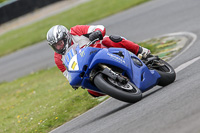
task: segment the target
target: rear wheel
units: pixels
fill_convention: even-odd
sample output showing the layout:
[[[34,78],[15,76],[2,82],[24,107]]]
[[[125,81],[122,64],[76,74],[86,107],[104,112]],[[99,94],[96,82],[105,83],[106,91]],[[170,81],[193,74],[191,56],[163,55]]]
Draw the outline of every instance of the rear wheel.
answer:
[[[158,70],[156,70],[160,75],[161,77],[159,81],[158,85],[163,86],[165,86],[171,84],[173,81],[174,83],[175,77],[176,79],[176,74],[174,70],[171,65],[170,65],[166,62],[160,59],[159,62],[164,65],[160,66]]]
[[[105,93],[117,99],[125,102],[134,103],[142,99],[142,94],[140,90],[132,83],[128,81],[127,83],[123,84],[119,82],[114,80],[106,75],[99,73],[94,79],[94,83],[97,87],[98,88]]]
[[[172,66],[168,64],[168,63],[161,59],[158,58],[155,60],[150,61],[150,64],[148,61],[148,64],[145,64],[151,69],[153,69],[157,71],[161,77],[159,80],[158,85],[163,86],[165,86],[171,84],[173,81],[174,83],[175,77],[176,79],[176,74]]]

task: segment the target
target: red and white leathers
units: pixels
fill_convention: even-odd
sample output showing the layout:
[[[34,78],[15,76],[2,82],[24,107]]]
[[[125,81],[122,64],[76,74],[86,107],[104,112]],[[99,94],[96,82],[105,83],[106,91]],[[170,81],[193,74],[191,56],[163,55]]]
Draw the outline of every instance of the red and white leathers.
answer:
[[[81,46],[80,47],[84,46],[86,44],[90,41],[88,37],[89,37],[89,34],[93,32],[98,30],[101,31],[101,32],[103,36],[103,40],[96,42],[97,43],[91,46],[95,47],[102,48],[108,47],[106,48],[112,47],[125,48],[130,51],[136,54],[138,53],[139,49],[139,45],[123,38],[122,38],[118,41],[113,41],[113,39],[111,40],[112,39],[108,36],[105,36],[106,32],[106,30],[104,26],[102,25],[78,25],[76,26],[75,26],[70,29],[70,33],[72,36],[72,46],[75,42],[77,43]],[[62,59],[62,55],[55,52],[54,57],[55,62],[57,66],[66,78],[67,75],[67,71],[66,68],[63,63]],[[88,90],[89,93],[94,96],[101,96],[104,95],[90,90]]]

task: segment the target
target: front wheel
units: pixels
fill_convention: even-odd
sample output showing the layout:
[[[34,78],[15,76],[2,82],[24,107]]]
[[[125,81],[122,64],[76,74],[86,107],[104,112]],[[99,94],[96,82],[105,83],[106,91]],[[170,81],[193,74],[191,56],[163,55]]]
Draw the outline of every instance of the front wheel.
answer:
[[[98,89],[99,89],[105,93],[111,96],[112,97],[125,102],[134,103],[142,99],[142,94],[140,90],[132,83],[128,81],[126,84],[124,84],[120,83],[105,75],[101,73],[99,73],[94,79],[94,83]]]

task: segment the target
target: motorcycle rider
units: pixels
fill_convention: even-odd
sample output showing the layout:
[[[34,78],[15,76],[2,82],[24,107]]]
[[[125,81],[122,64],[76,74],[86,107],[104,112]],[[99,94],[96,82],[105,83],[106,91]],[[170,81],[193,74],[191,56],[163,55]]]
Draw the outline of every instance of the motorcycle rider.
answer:
[[[140,54],[145,58],[146,56],[150,54],[150,50],[140,46],[139,45],[120,36],[113,35],[107,36],[105,27],[102,25],[77,25],[71,28],[70,31],[64,26],[62,25],[56,25],[52,27],[51,27],[47,33],[47,38],[48,44],[52,47],[55,52],[54,53],[54,57],[55,63],[60,70],[67,79],[67,74],[68,72],[62,61],[62,57],[65,53],[67,49],[68,48],[75,43],[78,43],[80,47],[82,47],[89,42],[98,38],[101,39],[94,44],[90,46],[94,47],[103,48],[116,47],[121,48],[125,48],[130,51],[137,55]],[[94,91],[88,90],[89,94],[95,97],[101,96],[105,95]]]

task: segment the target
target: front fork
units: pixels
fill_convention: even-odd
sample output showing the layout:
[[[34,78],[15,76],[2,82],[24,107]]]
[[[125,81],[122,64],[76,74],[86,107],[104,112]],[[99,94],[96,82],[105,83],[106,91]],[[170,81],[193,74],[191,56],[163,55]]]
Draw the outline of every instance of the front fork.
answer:
[[[103,64],[98,64],[98,65],[101,69],[102,70],[98,72],[97,71],[95,75],[96,75],[100,72],[105,75],[114,80],[119,82],[123,84],[127,84],[129,80],[127,80],[129,79],[121,74],[119,74],[113,71],[112,70],[111,68]],[[93,78],[96,76],[92,76]]]

